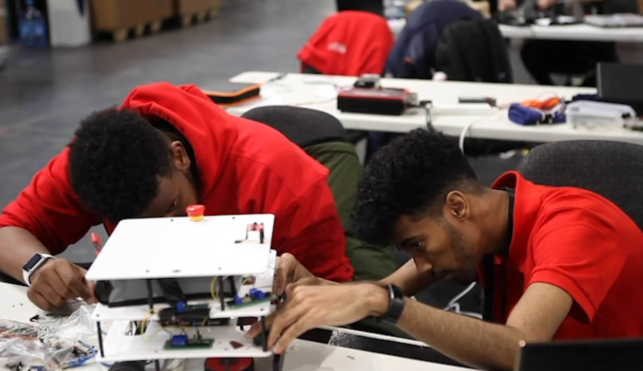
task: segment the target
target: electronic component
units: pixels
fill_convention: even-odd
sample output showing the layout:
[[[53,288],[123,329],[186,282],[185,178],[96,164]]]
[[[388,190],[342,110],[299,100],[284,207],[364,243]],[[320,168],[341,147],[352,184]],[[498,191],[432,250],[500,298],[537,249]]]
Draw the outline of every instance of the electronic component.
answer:
[[[176,335],[171,339],[166,341],[165,346],[164,344],[164,349],[168,350],[185,349],[207,349],[211,347],[214,342],[214,339],[209,339],[199,338],[187,339],[183,344],[182,342],[177,345],[172,344]],[[184,335],[177,335],[180,336],[186,336]]]
[[[376,74],[363,74],[362,76],[357,79],[353,86],[356,88],[379,88],[379,86],[380,76]]]
[[[149,281],[152,291],[151,302],[156,303],[169,303],[174,306],[180,301],[201,300],[211,298],[211,289],[212,277],[190,277],[188,278],[179,278],[172,280],[155,279],[149,280],[127,280],[99,281],[96,286],[95,293],[100,303],[116,308],[119,307],[149,304],[148,287]],[[239,290],[242,280],[242,276],[229,276],[234,278],[222,280],[224,297],[232,297]],[[222,290],[218,288],[217,294]]]
[[[183,334],[184,335],[173,335],[171,339],[170,338],[170,343],[172,347],[183,347],[187,346],[188,342],[188,336]]]
[[[159,321],[162,326],[221,326],[230,324],[230,318],[210,318],[210,310],[208,304],[198,304],[194,305],[182,305],[180,311],[179,308],[165,308],[159,312]]]
[[[337,107],[340,111],[348,112],[395,115],[401,115],[406,109],[417,105],[418,101],[417,94],[411,92],[406,89],[386,88],[349,88],[338,92]]]
[[[268,292],[264,292],[255,288],[251,288],[249,292],[249,296],[254,300],[264,300],[267,294],[269,297],[270,293]]]
[[[279,298],[267,291],[263,291],[256,289],[252,288],[246,296],[242,297],[236,296],[234,300],[230,300],[225,304],[232,309],[238,309],[262,303],[270,302]]]
[[[116,362],[129,359],[205,358],[209,357],[268,357],[265,337],[259,347],[245,339],[236,321],[240,317],[258,317],[265,330],[265,318],[275,309],[270,305],[271,293],[256,288],[272,288],[277,253],[269,248],[273,234],[274,215],[235,215],[230,216],[203,216],[202,220],[195,222],[186,217],[135,219],[121,221],[92,266],[87,275],[102,283],[101,299],[92,316],[96,323],[98,342],[96,358],[101,362]],[[104,321],[112,321],[106,337],[101,325]],[[227,307],[230,300],[241,307]],[[182,246],[178,256],[176,246]]]

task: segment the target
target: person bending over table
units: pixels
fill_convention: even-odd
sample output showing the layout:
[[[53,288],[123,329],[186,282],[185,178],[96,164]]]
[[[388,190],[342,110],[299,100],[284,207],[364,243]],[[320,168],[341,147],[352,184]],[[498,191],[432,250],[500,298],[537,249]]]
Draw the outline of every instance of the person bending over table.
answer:
[[[262,124],[229,115],[216,105],[195,86],[174,86],[165,82],[135,88],[120,107],[97,112],[82,121],[71,143],[44,168],[36,174],[31,183],[0,215],[0,271],[31,284],[27,295],[33,303],[45,310],[61,305],[68,299],[79,297],[92,301],[92,285],[84,279],[86,271],[64,259],[50,259],[23,276],[23,266],[33,258],[32,263],[40,259],[39,254],[58,254],[84,236],[90,227],[102,223],[110,233],[119,221],[127,218],[183,216],[187,206],[197,203],[205,204],[207,215],[270,213],[276,215],[272,247],[280,253],[292,253],[314,274],[336,282],[352,280],[353,270],[345,253],[345,236],[333,196],[327,182],[328,170],[275,130]]]
[[[268,320],[270,327],[268,345],[277,353],[283,352],[292,340],[309,329],[323,325],[345,325],[369,316],[381,317],[396,324],[399,328],[456,360],[474,367],[511,370],[517,357],[520,342],[540,342],[555,339],[606,338],[643,336],[643,296],[638,294],[643,280],[643,233],[620,208],[597,194],[577,188],[540,186],[529,182],[516,172],[504,173],[490,189],[480,183],[458,146],[439,132],[416,130],[384,147],[372,160],[361,181],[353,216],[357,232],[369,242],[388,243],[412,254],[412,260],[381,282],[336,284],[316,277],[288,254],[279,258],[275,292],[280,293],[284,288],[287,300]],[[486,321],[456,314],[422,304],[407,298],[438,279],[450,279],[468,282],[481,278],[486,294],[485,309]],[[252,338],[260,333],[260,327],[255,325],[246,335]]]

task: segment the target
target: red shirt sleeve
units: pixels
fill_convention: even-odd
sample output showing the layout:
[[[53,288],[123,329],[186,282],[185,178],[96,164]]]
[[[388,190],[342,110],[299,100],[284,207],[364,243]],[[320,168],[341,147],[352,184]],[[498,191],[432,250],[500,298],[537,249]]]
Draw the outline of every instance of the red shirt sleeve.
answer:
[[[99,224],[100,220],[97,216],[84,210],[70,183],[68,168],[68,147],[51,161],[48,165],[36,174],[29,185],[5,208],[0,216],[0,228],[8,226],[20,227],[29,231],[53,254],[58,254],[62,252],[71,244],[76,242],[85,235],[91,226]]]
[[[290,253],[296,257],[298,261],[316,276],[333,281],[344,282],[352,280],[354,271],[346,255],[346,241],[342,225],[336,207],[332,193],[325,180],[314,184],[295,202],[275,220],[273,247],[281,254]]]
[[[594,223],[588,222],[587,215],[579,215],[578,211],[560,213],[550,219],[532,236],[534,267],[527,285],[537,282],[547,283],[560,287],[568,293],[586,316],[577,319],[583,322],[591,322],[598,308],[603,301],[607,293],[620,274],[625,264],[626,255],[619,247],[612,228],[597,219]],[[577,311],[572,310],[572,316]]]

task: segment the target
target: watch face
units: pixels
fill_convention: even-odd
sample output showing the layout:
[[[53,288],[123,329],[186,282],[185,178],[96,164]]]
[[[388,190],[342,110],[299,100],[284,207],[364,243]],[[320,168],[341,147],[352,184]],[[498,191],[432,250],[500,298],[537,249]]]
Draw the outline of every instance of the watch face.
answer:
[[[23,270],[28,271],[30,271],[42,258],[39,254],[35,254],[23,267]]]

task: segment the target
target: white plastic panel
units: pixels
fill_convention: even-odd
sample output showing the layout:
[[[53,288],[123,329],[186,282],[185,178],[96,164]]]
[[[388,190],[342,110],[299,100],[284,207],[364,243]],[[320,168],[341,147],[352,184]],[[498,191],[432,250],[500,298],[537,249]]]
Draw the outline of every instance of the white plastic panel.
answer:
[[[110,308],[106,305],[98,304],[92,315],[95,320],[129,320],[133,321],[138,320],[148,319],[152,321],[158,320],[158,312],[162,309],[170,306],[166,304],[155,304],[154,308],[156,313],[150,317],[148,305],[142,305]],[[220,301],[215,301],[211,300],[199,300],[189,301],[189,304],[197,304],[206,303],[210,304],[210,318],[224,318],[253,317],[266,316],[271,313],[271,306],[268,302],[245,307],[238,309],[227,309],[221,312]],[[246,295],[252,287],[265,291],[271,291],[273,282],[276,262],[276,251],[270,249],[267,269],[261,274],[257,275],[253,285],[242,285],[239,291],[240,296]]]
[[[264,352],[261,346],[255,346],[251,339],[246,339],[243,332],[236,326],[232,325],[228,326],[206,327],[199,330],[203,338],[214,338],[215,342],[210,349],[176,349],[168,350],[164,349],[165,342],[171,338],[170,334],[162,329],[157,322],[151,322],[144,335],[126,335],[129,321],[114,321],[108,333],[104,338],[104,357],[97,355],[99,361],[105,361],[109,362],[147,359],[202,358],[221,357],[236,358],[249,357],[258,358],[271,356],[271,352]],[[191,337],[195,334],[194,328],[185,328],[186,333]],[[233,341],[243,344],[243,347],[236,349],[229,342]],[[173,334],[181,334],[181,330],[177,328],[167,329]]]
[[[186,217],[166,218],[129,219],[120,222],[87,273],[87,278],[91,280],[115,280],[157,278],[170,278],[258,274],[264,271],[267,265],[275,216],[267,214],[258,215],[208,216],[203,221],[195,222]],[[257,230],[259,225],[263,228],[263,243],[258,242],[261,235]]]

